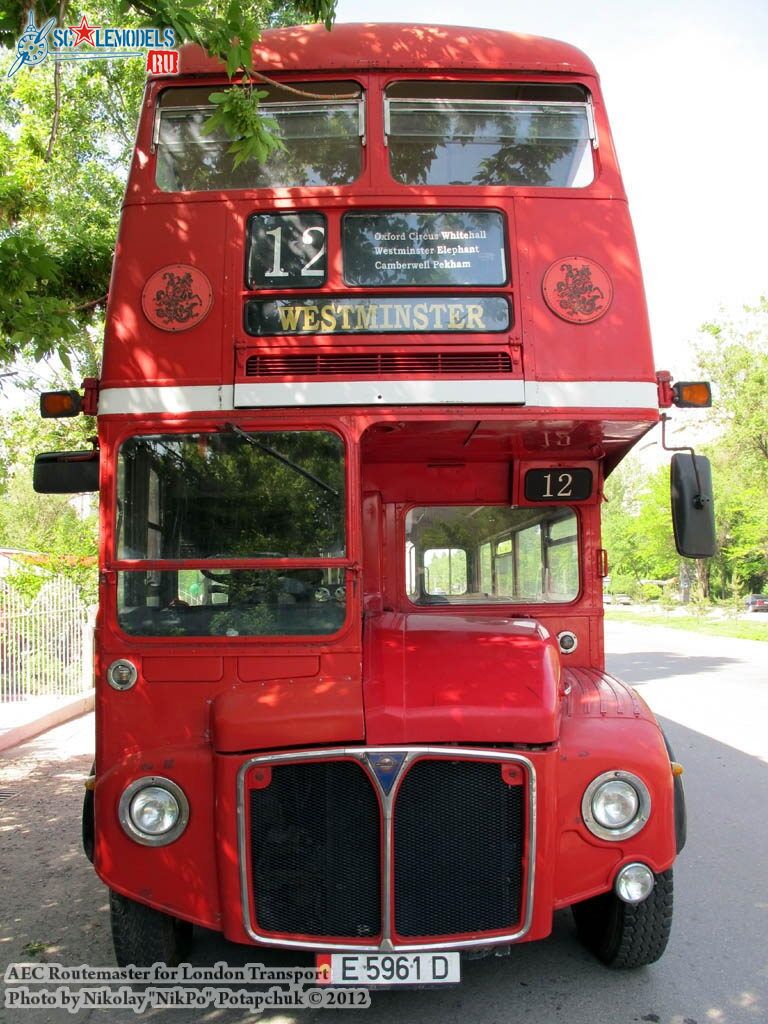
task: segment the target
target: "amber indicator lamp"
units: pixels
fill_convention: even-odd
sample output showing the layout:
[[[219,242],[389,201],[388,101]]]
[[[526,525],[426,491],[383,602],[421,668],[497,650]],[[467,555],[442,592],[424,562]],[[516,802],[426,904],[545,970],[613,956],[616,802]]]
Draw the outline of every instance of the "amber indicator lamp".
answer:
[[[673,401],[676,406],[683,408],[688,407],[707,408],[712,406],[711,386],[709,382],[679,382],[673,385]]]
[[[82,409],[82,397],[78,391],[74,390],[45,392],[40,395],[40,414],[42,418],[59,418],[78,416]]]

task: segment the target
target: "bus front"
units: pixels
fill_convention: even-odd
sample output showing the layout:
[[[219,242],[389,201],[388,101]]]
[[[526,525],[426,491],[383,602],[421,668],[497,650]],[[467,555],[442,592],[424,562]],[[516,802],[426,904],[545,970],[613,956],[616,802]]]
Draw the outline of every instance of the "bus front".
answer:
[[[565,44],[489,31],[392,25],[279,30],[267,34],[254,51],[263,109],[281,143],[266,159],[238,161],[226,136],[210,129],[211,93],[227,83],[221,67],[194,49],[182,54],[181,76],[148,83],[115,260],[98,402],[102,531],[95,786],[86,817],[97,872],[111,891],[113,934],[120,964],[179,960],[191,923],[220,931],[232,941],[315,952],[337,982],[458,981],[461,950],[496,951],[550,934],[554,910],[573,905],[582,937],[607,964],[636,967],[662,955],[671,921],[671,865],[682,842],[682,792],[659,726],[637,693],[604,672],[600,514],[604,476],[659,419],[659,400],[636,250],[596,74],[587,57]]]

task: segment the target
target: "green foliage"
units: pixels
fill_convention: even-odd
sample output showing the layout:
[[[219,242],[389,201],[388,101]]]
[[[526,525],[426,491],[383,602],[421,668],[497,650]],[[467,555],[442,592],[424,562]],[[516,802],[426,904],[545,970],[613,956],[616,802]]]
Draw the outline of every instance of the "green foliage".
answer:
[[[252,159],[263,163],[274,149],[285,149],[283,142],[276,135],[277,123],[272,119],[264,117],[259,112],[259,101],[269,95],[266,91],[247,86],[212,93],[209,98],[216,107],[215,113],[208,118],[202,129],[204,134],[210,134],[221,129],[234,140],[227,151],[234,156],[234,168],[238,167],[244,161]]]
[[[40,418],[36,401],[0,416],[0,547],[45,554],[45,560],[19,561],[19,568],[5,580],[30,601],[52,576],[64,576],[77,585],[86,603],[96,603],[97,571],[93,560],[97,553],[98,525],[95,496],[71,498],[65,495],[39,495],[32,489],[32,468],[35,454],[42,451],[87,449],[96,430],[94,419],[84,416],[60,420],[44,420]],[[71,386],[73,377],[79,378],[83,370],[88,371],[93,355],[92,351],[84,356],[77,356],[72,372],[62,372],[61,386]]]
[[[628,459],[609,479],[606,486],[607,503],[603,506],[603,543],[607,551],[612,577],[627,577],[632,580],[651,579],[666,579],[677,575],[680,563],[674,547],[670,508],[668,466],[662,466],[652,473],[648,473],[633,459]],[[627,583],[618,590],[612,587],[614,593],[632,593]]]
[[[266,605],[255,605],[254,607],[226,609],[216,613],[211,620],[210,629],[211,635],[239,635],[254,636],[269,635],[275,632],[275,626],[276,618],[274,610]]]
[[[749,467],[764,483],[768,477],[768,300],[764,296],[756,307],[746,307],[740,320],[727,319],[722,323],[708,323],[702,328],[703,342],[699,350],[699,360],[702,371],[712,379],[715,387],[714,418],[724,430],[723,448],[745,468]]]
[[[57,355],[66,367],[87,331],[99,325],[106,299],[119,214],[145,76],[142,60],[46,62],[8,78],[17,39],[30,8],[26,0],[8,0],[0,16],[0,118],[0,369],[21,360],[38,360]],[[242,73],[251,82],[251,47],[266,27],[318,20],[330,28],[335,14],[335,0],[301,0],[299,4],[262,0],[249,4],[233,0],[96,0],[88,5],[87,15],[93,24],[173,28],[178,42],[194,41],[225,62],[230,78]],[[271,122],[259,114],[259,91],[249,86],[222,92],[212,121],[230,137],[236,165],[247,159],[262,160],[281,145]],[[34,5],[38,25],[53,16],[63,25],[72,24],[83,12],[66,1],[38,0]]]
[[[431,594],[459,595],[467,593],[467,565],[466,552],[462,549],[447,550],[442,554],[433,556],[427,566],[429,575],[426,590]]]
[[[145,73],[139,61],[49,62],[6,78],[13,54],[7,52],[0,57],[0,368],[21,360],[38,360],[56,354],[65,365],[84,344],[87,332],[100,322],[107,291],[119,211]],[[94,20],[106,10],[98,7],[88,12]]]
[[[722,596],[738,593],[762,592],[768,585],[768,505],[764,499],[768,482],[768,301],[764,296],[756,306],[745,308],[739,319],[729,318],[720,323],[709,323],[703,326],[699,358],[701,369],[713,380],[715,397],[712,415],[722,434],[712,450],[719,548],[719,554],[713,566],[717,590]]]
[[[605,611],[608,621],[629,622],[644,625],[657,626],[694,632],[715,636],[719,636],[768,642],[768,622],[756,622],[717,620],[704,614],[693,616],[683,616],[651,615],[610,608]]]
[[[614,566],[611,565],[610,579],[606,591],[613,597],[620,595],[627,595],[633,602],[640,599],[640,585],[638,580],[634,576],[619,572],[614,571]],[[609,553],[609,563],[610,561],[610,551]]]
[[[768,481],[768,302],[764,297],[756,307],[747,307],[739,320],[731,318],[702,326],[699,359],[702,374],[712,379],[715,397],[711,418],[719,433],[704,449],[712,462],[718,550],[714,559],[687,564],[693,601],[712,597],[734,601],[744,594],[768,590],[768,503],[765,498]],[[606,490],[609,503],[604,507],[603,534],[614,580],[620,575],[624,580],[665,579],[676,575],[686,565],[673,551],[669,518],[668,471],[666,465],[651,474],[630,458],[610,477]],[[624,581],[614,592],[631,593],[629,585]]]

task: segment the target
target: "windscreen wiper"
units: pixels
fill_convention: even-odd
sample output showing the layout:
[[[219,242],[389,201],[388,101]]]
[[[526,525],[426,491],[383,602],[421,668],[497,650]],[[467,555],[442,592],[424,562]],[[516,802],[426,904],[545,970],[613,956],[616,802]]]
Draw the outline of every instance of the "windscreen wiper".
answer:
[[[226,429],[245,439],[252,445],[293,470],[334,496],[339,497],[339,492],[330,485],[310,472],[269,446],[258,440],[256,436],[245,431],[232,423],[226,423]]]

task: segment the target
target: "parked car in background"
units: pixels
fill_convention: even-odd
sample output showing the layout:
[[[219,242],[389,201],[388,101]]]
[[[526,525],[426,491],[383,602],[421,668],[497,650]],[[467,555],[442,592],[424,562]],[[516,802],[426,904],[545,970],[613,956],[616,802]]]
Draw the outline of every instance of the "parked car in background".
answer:
[[[746,597],[745,602],[745,607],[748,612],[768,612],[768,595],[764,594],[757,595],[753,594]]]

